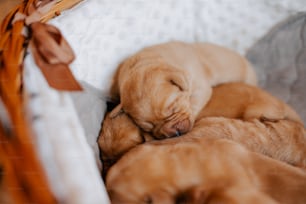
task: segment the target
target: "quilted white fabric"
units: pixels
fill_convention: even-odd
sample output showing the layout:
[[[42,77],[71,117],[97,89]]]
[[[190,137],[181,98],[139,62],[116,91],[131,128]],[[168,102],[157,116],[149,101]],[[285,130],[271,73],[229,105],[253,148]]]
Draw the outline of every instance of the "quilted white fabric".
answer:
[[[115,69],[122,60],[133,53],[146,46],[171,40],[196,41],[208,41],[226,46],[244,54],[248,48],[275,24],[286,17],[299,11],[306,10],[306,5],[303,0],[282,0],[278,1],[264,0],[218,0],[214,1],[206,0],[157,0],[153,1],[145,0],[88,0],[50,22],[60,28],[72,46],[77,56],[77,58],[72,66],[72,70],[77,78],[83,80],[100,89],[107,92],[110,84],[110,80]]]
[[[175,40],[192,41],[194,37],[194,6],[191,1],[179,0],[156,0],[152,1],[146,0],[88,0],[70,11],[65,13],[50,22],[59,28],[68,40],[76,54],[77,58],[71,67],[73,72],[77,78],[85,81],[104,91],[108,91],[111,77],[118,64],[125,58],[133,53],[146,46],[171,40]]]
[[[145,46],[172,40],[180,40],[189,42],[198,41],[209,41],[232,48],[243,54],[251,45],[275,24],[289,15],[301,10],[306,10],[306,5],[304,0],[211,0],[107,0],[85,0],[83,3],[64,13],[50,22],[59,28],[72,47],[77,57],[71,66],[72,71],[78,79],[87,82],[100,90],[90,91],[76,98],[49,88],[34,64],[31,55],[27,56],[25,67],[25,88],[28,100],[27,106],[34,116],[38,116],[33,123],[37,135],[36,144],[53,190],[59,200],[68,204],[82,204],[109,203],[107,195],[95,162],[98,156],[96,138],[100,128],[100,123],[105,111],[104,101],[110,85],[111,78],[117,66],[122,60]],[[72,98],[77,109],[74,109]],[[34,94],[37,97],[28,97]],[[92,151],[95,150],[95,159]]]
[[[224,0],[217,0],[213,1],[209,0],[195,0],[196,6],[195,5],[196,21],[196,30],[195,37],[197,41],[208,41],[222,45],[233,49],[243,54],[245,54],[248,48],[262,36],[278,22],[279,22],[287,17],[300,11],[306,11],[306,4],[305,0]]]

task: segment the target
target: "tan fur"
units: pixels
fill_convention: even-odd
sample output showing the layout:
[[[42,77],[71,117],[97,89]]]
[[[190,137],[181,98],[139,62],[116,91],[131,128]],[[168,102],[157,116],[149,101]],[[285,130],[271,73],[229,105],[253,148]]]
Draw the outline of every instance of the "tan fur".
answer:
[[[138,146],[127,153],[111,168],[107,176],[106,184],[112,203],[174,203],[236,203],[247,204],[270,203],[301,204],[306,202],[306,194],[303,192],[306,186],[306,172],[261,155],[248,151],[240,145],[228,140],[194,136],[192,131],[185,136],[147,143]]]
[[[146,48],[123,62],[115,75],[111,91],[111,97],[115,100],[120,101],[122,107],[126,113],[130,115],[137,124],[146,131],[152,132],[155,137],[159,138],[170,137],[188,132],[192,127],[196,118],[201,110],[208,101],[211,95],[212,90],[212,86],[222,83],[236,81],[240,81],[252,84],[256,84],[256,77],[254,72],[247,60],[238,54],[226,48],[207,43],[195,43],[191,44],[180,42],[171,42]]]
[[[214,87],[212,96],[206,107],[200,113],[195,126],[196,129],[202,129],[204,135],[215,135],[215,137],[226,138],[236,141],[242,144],[250,150],[264,154],[276,159],[298,166],[306,166],[306,137],[305,130],[298,116],[292,108],[261,89],[244,83],[228,83]],[[153,139],[150,135],[140,130],[125,113],[119,114],[117,108],[105,117],[101,133],[98,142],[103,154],[104,161],[111,160],[111,164],[116,161],[126,152],[130,149],[142,143]],[[209,116],[222,116],[227,118],[205,118]],[[245,119],[248,121],[234,120],[229,118],[238,118]],[[115,117],[114,112],[119,115]]]
[[[100,135],[98,139],[98,143],[101,153],[101,157],[103,165],[103,175],[105,175],[109,168],[111,166],[125,153],[132,148],[147,141],[152,140],[150,135],[140,130],[126,114],[122,113],[117,114],[112,116],[112,112],[106,114],[103,122],[103,126],[101,130]]]
[[[258,88],[241,83],[232,83],[215,87],[210,101],[202,111],[192,131],[180,137],[146,143],[142,145],[138,144],[154,139],[143,133],[138,128],[125,113],[115,110],[106,116],[99,140],[99,144],[105,157],[111,157],[116,161],[121,158],[111,169],[107,175],[106,181],[107,189],[113,203],[266,203],[306,203],[306,198],[304,191],[306,184],[306,174],[301,170],[253,152],[258,152],[288,163],[306,167],[306,141],[305,130],[298,116],[290,107]],[[282,108],[282,116],[271,121],[266,119],[266,112],[275,106]],[[206,117],[208,116],[222,116],[248,119],[246,121],[221,117]],[[258,105],[261,109],[256,108],[255,115],[245,114]],[[239,143],[230,142],[231,139]],[[238,144],[242,144],[247,150]]]
[[[254,86],[241,83],[227,83],[214,87],[212,96],[211,96],[210,100],[204,108],[199,115],[199,119],[210,116],[221,116],[229,118],[240,118],[245,120],[256,119],[266,120],[271,121],[275,121],[279,120],[286,119],[298,122],[302,124],[303,123],[297,113],[288,105],[270,94],[262,89]]]
[[[250,121],[243,121],[235,119],[231,119],[220,117],[210,117],[208,118],[204,118],[198,121],[194,129],[198,129],[202,131],[200,136],[212,135],[216,138],[226,138],[237,142],[248,148],[250,150],[255,152],[264,154],[278,160],[283,161],[296,166],[306,167],[306,135],[305,128],[299,123],[286,120],[280,120],[275,122],[265,121],[259,121],[257,118]]]

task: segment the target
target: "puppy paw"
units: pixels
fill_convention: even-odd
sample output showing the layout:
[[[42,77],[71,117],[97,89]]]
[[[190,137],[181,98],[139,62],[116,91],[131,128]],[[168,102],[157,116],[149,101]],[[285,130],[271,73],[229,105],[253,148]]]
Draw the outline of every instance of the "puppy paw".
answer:
[[[243,119],[246,120],[258,119],[263,122],[264,121],[272,122],[276,122],[280,120],[285,119],[286,115],[283,107],[276,106],[272,106],[269,104],[253,104],[248,106],[247,106],[243,115]]]

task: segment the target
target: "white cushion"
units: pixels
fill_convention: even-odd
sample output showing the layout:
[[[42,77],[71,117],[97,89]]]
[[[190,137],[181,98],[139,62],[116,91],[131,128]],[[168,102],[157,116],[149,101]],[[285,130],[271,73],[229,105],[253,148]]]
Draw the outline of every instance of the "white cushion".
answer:
[[[247,49],[277,23],[281,21],[287,17],[300,11],[306,11],[306,5],[305,0],[280,0],[276,1],[270,0],[218,0],[214,1],[208,0],[195,0],[196,16],[196,39],[199,41],[209,41],[215,43],[234,49],[242,54],[246,53]]]
[[[73,72],[77,78],[83,80],[100,89],[107,92],[109,88],[111,77],[119,63],[125,58],[142,48],[146,46],[171,40],[194,41],[194,10],[192,1],[178,0],[156,0],[152,1],[148,0],[88,0],[51,21],[52,24],[56,25],[60,29],[71,45],[76,54],[77,58],[71,66]]]

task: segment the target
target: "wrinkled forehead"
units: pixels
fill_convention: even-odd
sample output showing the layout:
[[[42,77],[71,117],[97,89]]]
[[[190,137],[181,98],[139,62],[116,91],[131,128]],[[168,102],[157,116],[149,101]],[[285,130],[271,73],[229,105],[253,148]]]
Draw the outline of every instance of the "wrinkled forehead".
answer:
[[[171,79],[175,73],[169,66],[163,65],[164,66],[147,67],[144,69],[140,68],[132,71],[122,84],[120,96],[122,106],[125,111],[135,120],[139,118],[146,121],[150,121],[162,119],[169,115],[171,111],[168,107],[176,100],[179,94],[178,87],[173,85],[173,83],[171,83]]]
[[[137,71],[139,72],[132,72],[123,84],[123,86],[121,89],[121,101],[127,106],[134,106],[134,102],[138,105],[146,106],[150,106],[152,104],[159,104],[159,101],[163,101],[165,97],[168,97],[163,93],[170,92],[167,88],[167,82],[166,78],[167,73],[160,69],[152,68],[147,70],[143,72]]]
[[[161,84],[164,83],[166,75],[167,75],[163,69],[156,67],[150,67],[146,68],[143,68],[145,69],[140,68],[133,70],[130,71],[126,77],[122,78],[120,90],[123,93],[120,93],[125,95],[129,94],[133,94],[134,97],[136,97],[140,98],[149,93],[148,91],[152,91],[157,90],[159,89]]]

